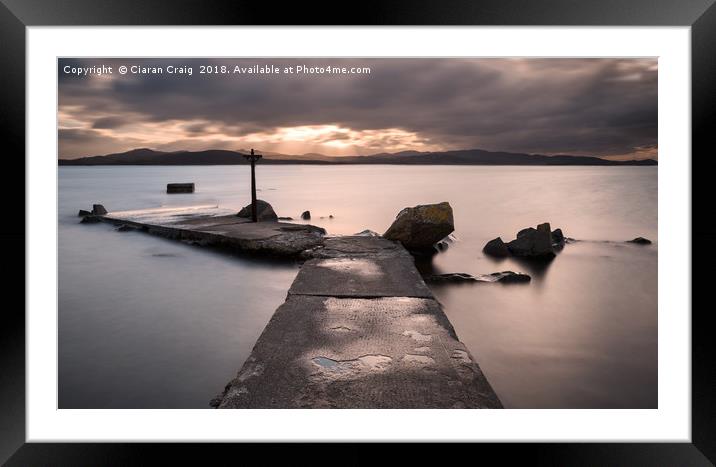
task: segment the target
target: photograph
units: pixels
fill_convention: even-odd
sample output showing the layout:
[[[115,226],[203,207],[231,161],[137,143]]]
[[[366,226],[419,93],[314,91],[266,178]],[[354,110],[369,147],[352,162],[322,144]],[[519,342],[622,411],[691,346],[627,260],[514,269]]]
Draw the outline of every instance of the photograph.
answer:
[[[659,409],[658,251],[659,57],[85,57],[61,56],[57,58],[57,409],[82,409]]]

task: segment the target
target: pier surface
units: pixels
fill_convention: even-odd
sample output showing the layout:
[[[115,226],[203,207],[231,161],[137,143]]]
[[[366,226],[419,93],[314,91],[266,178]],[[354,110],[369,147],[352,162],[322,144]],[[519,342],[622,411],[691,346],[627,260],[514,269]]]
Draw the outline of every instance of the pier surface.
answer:
[[[101,217],[102,221],[134,228],[169,238],[201,244],[230,248],[239,251],[286,257],[297,256],[322,244],[325,230],[308,224],[296,224],[280,222],[262,222],[254,223],[249,219],[241,218],[214,207],[197,207],[195,208],[171,208],[134,211],[111,212]]]
[[[277,309],[236,378],[228,384],[223,394],[212,402],[219,408],[498,408],[502,405],[487,380],[465,346],[459,341],[449,320],[421,278],[409,253],[400,245],[380,237],[334,237],[325,239],[323,247],[314,252],[315,258],[304,263],[288,293],[287,301]]]
[[[208,215],[204,212],[142,212],[107,213],[103,221],[136,228],[171,238],[235,247],[239,249],[307,258],[288,292],[286,301],[276,310],[238,374],[210,404],[216,408],[501,408],[501,403],[469,351],[459,340],[449,320],[416,269],[411,255],[398,243],[379,237],[347,236],[325,238],[323,229],[309,225],[268,222],[251,223],[232,215]]]

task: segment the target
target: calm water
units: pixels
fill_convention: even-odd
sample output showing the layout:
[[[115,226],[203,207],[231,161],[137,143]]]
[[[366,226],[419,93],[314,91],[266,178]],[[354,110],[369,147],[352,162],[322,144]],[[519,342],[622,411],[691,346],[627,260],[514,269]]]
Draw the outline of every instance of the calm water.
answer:
[[[326,228],[330,234],[351,234],[367,228],[383,233],[401,208],[446,200],[454,207],[457,242],[423,268],[444,272],[488,273],[505,270],[525,271],[534,277],[529,285],[483,284],[433,287],[462,341],[468,346],[507,408],[648,408],[657,406],[657,173],[656,167],[548,167],[258,166],[259,197],[270,202],[281,216],[297,216],[308,208],[313,214],[312,223]],[[159,207],[213,204],[237,210],[249,201],[247,166],[213,167],[60,167],[59,172],[59,396],[60,408],[208,408],[208,401],[235,375],[276,307],[282,303],[299,265],[235,257],[135,232],[118,233],[109,225],[79,225],[76,213],[99,201],[111,211]],[[496,236],[511,240],[519,229],[546,221],[563,229],[566,235],[584,241],[569,245],[545,268],[511,259],[496,261],[481,254],[482,245]],[[192,195],[165,195],[165,183],[195,181],[198,192]],[[639,236],[651,238],[656,244],[644,247],[619,242]]]

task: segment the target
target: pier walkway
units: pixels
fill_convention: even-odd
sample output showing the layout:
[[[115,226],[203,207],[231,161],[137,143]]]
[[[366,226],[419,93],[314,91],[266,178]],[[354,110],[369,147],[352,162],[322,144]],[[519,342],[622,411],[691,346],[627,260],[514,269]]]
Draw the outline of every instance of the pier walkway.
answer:
[[[286,301],[275,312],[237,375],[210,404],[216,408],[501,408],[501,403],[469,351],[459,340],[449,320],[416,269],[411,255],[398,243],[379,237],[348,236],[327,238],[321,228],[307,225],[272,222],[249,223],[232,215],[209,216],[197,213],[179,214],[171,221],[158,222],[147,214],[108,213],[102,221],[125,225],[168,237],[283,255],[299,255],[306,259],[288,292]]]

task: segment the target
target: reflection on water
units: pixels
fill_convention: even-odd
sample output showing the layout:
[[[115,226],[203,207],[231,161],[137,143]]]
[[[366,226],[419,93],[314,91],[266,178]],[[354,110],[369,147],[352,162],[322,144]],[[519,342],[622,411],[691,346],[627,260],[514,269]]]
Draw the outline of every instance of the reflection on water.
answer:
[[[351,234],[367,229],[383,232],[402,207],[448,200],[454,208],[457,242],[419,267],[436,273],[463,272],[475,275],[508,270],[527,272],[534,278],[528,285],[479,284],[432,286],[460,337],[473,354],[506,407],[657,407],[657,167],[605,167],[257,166],[259,197],[271,202],[279,216],[297,217],[305,210],[311,210],[313,224],[326,228],[330,234]],[[59,169],[59,241],[60,407],[207,407],[208,400],[236,373],[274,310],[284,299],[297,265],[233,257],[135,232],[117,233],[110,225],[78,225],[77,212],[99,202],[111,211],[210,205],[235,211],[249,202],[247,166],[215,167],[63,167]],[[484,256],[482,246],[496,235],[510,241],[520,229],[547,221],[582,242],[567,245],[552,262],[537,264],[511,258],[496,260]],[[196,194],[170,195],[164,193],[166,182],[195,181]],[[620,243],[640,235],[656,241],[651,247]]]

